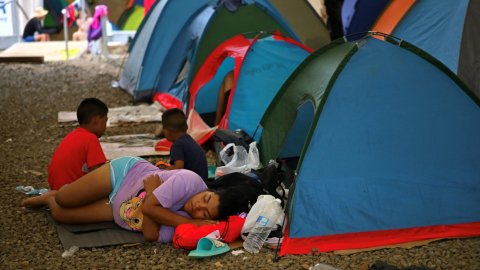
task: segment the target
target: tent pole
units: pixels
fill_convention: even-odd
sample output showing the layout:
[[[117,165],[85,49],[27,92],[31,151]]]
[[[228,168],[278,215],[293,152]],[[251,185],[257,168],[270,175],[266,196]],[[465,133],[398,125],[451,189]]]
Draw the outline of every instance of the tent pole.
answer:
[[[86,15],[85,10],[86,12],[86,1],[84,0],[82,0],[81,6],[82,10],[82,20],[84,36],[85,40],[88,42],[87,34],[86,23]]]
[[[107,41],[108,43],[107,31],[106,26],[107,28],[107,9],[105,6],[103,9],[103,16],[101,17],[102,31],[102,55],[103,53],[104,57],[108,57],[109,53],[108,52],[108,46]]]
[[[68,32],[67,17],[66,10],[64,9],[62,9],[63,18],[64,34],[66,46],[66,59],[69,60],[68,42]]]
[[[22,33],[21,35],[20,23],[18,13],[18,6],[16,1],[11,1],[11,10],[12,16],[13,28],[16,29],[17,35],[17,42],[20,43],[22,39],[21,38]]]

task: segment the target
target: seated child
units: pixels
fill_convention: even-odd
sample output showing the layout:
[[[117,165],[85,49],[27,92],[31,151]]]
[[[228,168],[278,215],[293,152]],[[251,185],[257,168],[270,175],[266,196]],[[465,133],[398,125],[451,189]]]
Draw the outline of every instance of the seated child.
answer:
[[[208,166],[206,157],[203,148],[188,134],[186,132],[188,128],[185,115],[182,110],[176,108],[170,109],[164,112],[162,116],[162,121],[165,137],[168,141],[173,142],[170,151],[170,162],[171,166],[167,168],[167,170],[182,169],[186,169],[197,173],[206,182],[208,178]]]
[[[105,131],[106,127],[108,108],[103,102],[95,98],[89,98],[82,101],[77,110],[77,117],[80,127],[69,133],[62,141],[53,155],[48,170],[48,180],[51,190],[59,190],[63,185],[72,183],[83,176],[99,167],[107,161],[99,142],[98,138],[100,138]]]
[[[77,20],[76,21],[77,27],[78,25],[78,29],[77,31],[73,33],[73,41],[81,41],[86,40],[86,30],[84,29],[83,28],[83,17],[82,12],[79,12],[79,15]],[[88,30],[91,23],[92,23],[93,19],[88,17],[87,13],[85,16],[86,21],[85,25],[86,29]]]

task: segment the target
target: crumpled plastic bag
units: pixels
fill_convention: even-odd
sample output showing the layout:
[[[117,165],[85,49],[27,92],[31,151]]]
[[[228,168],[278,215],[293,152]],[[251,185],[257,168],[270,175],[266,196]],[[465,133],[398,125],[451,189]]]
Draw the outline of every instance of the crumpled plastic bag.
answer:
[[[223,175],[235,172],[239,172],[245,174],[249,174],[252,169],[256,169],[260,165],[259,154],[256,144],[256,142],[252,142],[249,146],[250,150],[249,152],[242,146],[238,146],[232,143],[228,144],[219,154],[221,161],[227,165],[217,168],[215,178],[217,178]],[[233,155],[228,155],[228,150],[233,150]]]
[[[256,169],[260,165],[259,152],[255,142],[252,142],[249,146],[250,150],[248,153],[243,146],[237,146],[232,143],[226,145],[225,148],[220,151],[219,155],[222,162],[227,165],[217,168],[215,174],[215,178],[231,173],[238,172],[245,174],[250,174],[251,169]],[[229,156],[228,153],[229,149],[233,149],[233,155]]]

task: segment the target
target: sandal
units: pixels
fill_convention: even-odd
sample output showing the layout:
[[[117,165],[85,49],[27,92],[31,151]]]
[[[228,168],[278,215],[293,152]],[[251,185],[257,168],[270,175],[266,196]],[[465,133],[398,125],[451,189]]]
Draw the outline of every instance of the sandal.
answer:
[[[188,254],[189,257],[198,258],[203,258],[218,255],[229,251],[230,249],[228,245],[222,242],[205,237],[204,237],[199,240],[199,241],[197,245],[197,249],[192,251]]]

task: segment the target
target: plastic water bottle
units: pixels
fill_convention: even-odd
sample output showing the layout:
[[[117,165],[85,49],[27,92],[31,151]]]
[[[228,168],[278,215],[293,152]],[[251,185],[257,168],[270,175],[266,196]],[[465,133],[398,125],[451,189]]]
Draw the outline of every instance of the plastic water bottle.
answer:
[[[277,199],[270,201],[266,203],[264,208],[261,212],[259,217],[256,222],[249,234],[243,245],[246,250],[251,253],[258,253],[262,247],[264,243],[271,231],[274,227],[282,211],[281,204],[281,200]]]
[[[28,195],[32,195],[36,194],[41,195],[46,193],[50,191],[50,189],[35,189],[31,186],[25,186],[27,187],[22,186],[18,186],[16,189],[16,190]]]

